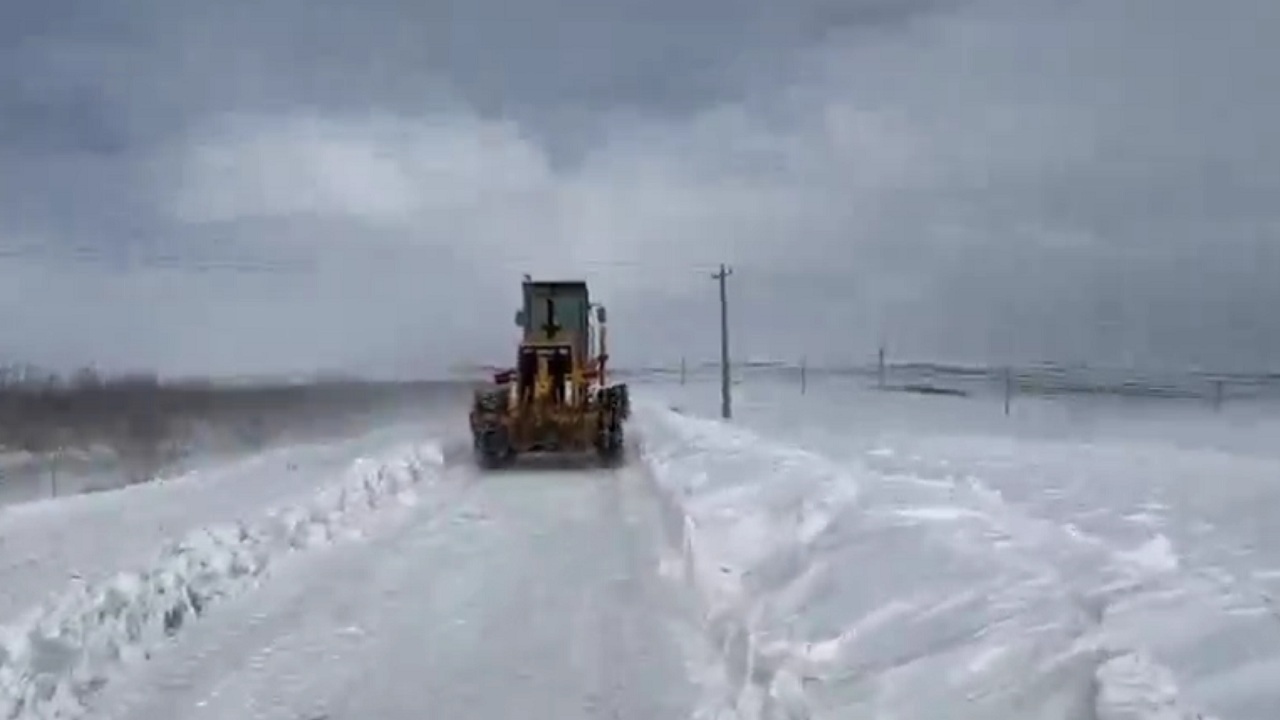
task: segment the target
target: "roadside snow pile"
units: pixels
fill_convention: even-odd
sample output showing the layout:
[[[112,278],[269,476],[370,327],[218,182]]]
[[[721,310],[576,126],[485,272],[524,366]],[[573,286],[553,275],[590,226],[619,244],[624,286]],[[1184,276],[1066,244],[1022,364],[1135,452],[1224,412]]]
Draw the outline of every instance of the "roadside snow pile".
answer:
[[[307,506],[279,508],[252,522],[236,522],[202,528],[164,547],[145,568],[73,589],[55,601],[33,610],[22,620],[0,630],[0,717],[17,720],[77,717],[82,713],[85,699],[107,682],[120,665],[146,658],[154,647],[223,599],[240,594],[260,580],[278,558],[291,552],[360,534],[379,518],[385,506],[414,503],[413,486],[438,476],[445,460],[438,444],[399,446],[383,461],[360,459],[351,466],[341,483],[323,490]]]
[[[1111,632],[1111,614],[1123,616],[1140,597],[1191,597],[1201,604],[1207,592],[1179,575],[1166,538],[1155,538],[1136,553],[1105,546],[1071,528],[1020,515],[972,478],[926,478],[878,473],[860,465],[838,466],[823,457],[770,441],[737,426],[640,405],[641,452],[659,490],[682,551],[682,572],[704,601],[708,634],[724,664],[701,717],[765,720],[869,717],[923,720],[940,717],[991,720],[1092,717],[1101,720],[1209,720],[1186,708],[1167,671],[1137,646],[1142,637],[1119,638]],[[1172,574],[1180,583],[1175,587],[1160,584]]]
[[[724,686],[717,689],[716,710],[735,710],[735,717],[792,718],[809,717],[801,681],[784,647],[778,645],[771,629],[786,625],[790,603],[813,591],[825,572],[818,544],[841,513],[858,501],[858,485],[852,477],[808,452],[770,443],[745,430],[668,411],[645,408],[637,413],[644,427],[640,450],[656,481],[668,516],[668,527],[678,527],[685,576],[705,603],[707,629],[725,664]]]
[[[353,458],[368,456],[380,457],[385,449],[420,441],[424,436],[421,422],[384,426],[340,441],[274,448],[228,462],[208,462],[179,476],[90,495],[70,496],[0,507],[0,627],[15,622],[31,608],[57,599],[71,581],[96,584],[108,581],[119,569],[145,566],[162,544],[205,527],[261,516],[267,509],[307,505],[321,488],[335,484],[350,468]],[[122,518],[127,518],[127,531],[121,531]]]

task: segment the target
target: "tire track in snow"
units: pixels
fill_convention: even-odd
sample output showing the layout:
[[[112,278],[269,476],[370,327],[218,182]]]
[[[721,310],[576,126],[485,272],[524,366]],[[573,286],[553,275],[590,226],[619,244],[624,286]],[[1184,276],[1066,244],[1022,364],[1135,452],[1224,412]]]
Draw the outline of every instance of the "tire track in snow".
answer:
[[[228,705],[243,715],[261,718],[281,717],[293,720],[312,711],[321,713],[326,698],[343,689],[334,686],[334,675],[314,671],[329,663],[360,659],[363,647],[377,628],[368,624],[368,609],[385,602],[424,545],[431,544],[445,527],[457,521],[475,487],[446,467],[440,490],[427,505],[420,504],[393,527],[366,543],[349,544],[290,565],[270,584],[223,606],[219,617],[192,629],[179,645],[163,649],[154,664],[104,692],[91,707],[95,719],[225,717]],[[289,704],[297,698],[311,698],[315,707],[299,707]]]

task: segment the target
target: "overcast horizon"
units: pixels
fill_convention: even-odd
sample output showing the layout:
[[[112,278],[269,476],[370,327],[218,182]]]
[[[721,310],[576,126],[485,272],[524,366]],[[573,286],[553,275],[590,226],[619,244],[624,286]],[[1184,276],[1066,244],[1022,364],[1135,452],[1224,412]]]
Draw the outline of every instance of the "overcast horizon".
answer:
[[[718,346],[717,263],[729,263],[732,337],[735,356],[852,364],[870,362],[883,341],[896,359],[999,364],[1045,360],[1113,366],[1270,370],[1280,358],[1280,46],[1280,4],[1258,0],[1119,3],[1091,0],[798,0],[792,2],[535,0],[514,11],[497,2],[162,0],[13,0],[0,13],[0,363],[154,369],[166,374],[284,374],[329,371],[423,376],[461,364],[510,362],[521,275],[584,278],[610,312],[612,343],[623,366],[715,358]]]

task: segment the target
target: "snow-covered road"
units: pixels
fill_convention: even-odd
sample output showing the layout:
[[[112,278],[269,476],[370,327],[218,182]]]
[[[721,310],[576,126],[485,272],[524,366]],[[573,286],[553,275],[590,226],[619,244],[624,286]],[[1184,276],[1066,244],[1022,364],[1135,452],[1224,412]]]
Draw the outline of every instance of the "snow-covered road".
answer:
[[[388,720],[430,717],[687,718],[694,698],[679,637],[688,635],[678,593],[658,576],[662,526],[643,473],[634,466],[618,471],[513,471],[481,476],[463,465],[445,471],[435,501],[423,503],[367,540],[343,544],[293,563],[261,589],[223,605],[123,681],[111,684],[90,704],[91,716],[105,720],[365,718]]]

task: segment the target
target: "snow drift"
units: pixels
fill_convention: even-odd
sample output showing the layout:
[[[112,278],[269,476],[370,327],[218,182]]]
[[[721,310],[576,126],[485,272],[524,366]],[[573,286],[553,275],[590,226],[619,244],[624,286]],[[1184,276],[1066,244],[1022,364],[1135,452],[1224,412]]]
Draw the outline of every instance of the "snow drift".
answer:
[[[405,423],[381,427],[340,441],[274,448],[229,462],[207,463],[178,476],[89,495],[68,496],[0,507],[0,627],[15,621],[30,608],[60,596],[69,582],[102,583],[120,569],[145,565],[163,543],[199,529],[229,521],[260,516],[266,509],[307,505],[321,487],[332,484],[349,470],[353,457],[378,456],[386,449],[428,438],[421,423]]]
[[[1173,597],[1206,608],[1222,601],[1213,585],[1181,574],[1170,540],[1156,533],[1136,547],[1114,548],[1073,528],[1020,514],[974,477],[888,475],[854,463],[836,465],[821,456],[776,443],[731,424],[691,417],[653,406],[638,406],[642,449],[682,549],[682,572],[704,601],[709,638],[719,650],[723,668],[703,715],[750,719],[865,717],[921,718],[1161,720],[1208,719],[1190,708],[1169,671],[1143,643],[1160,632],[1137,632],[1130,619]]]
[[[83,711],[85,698],[106,683],[119,666],[147,657],[151,650],[222,600],[240,594],[260,580],[280,557],[294,551],[362,534],[381,518],[384,507],[414,502],[413,486],[438,476],[445,460],[437,444],[412,444],[399,447],[380,460],[358,459],[337,484],[322,489],[309,503],[270,510],[256,520],[231,522],[202,528],[162,547],[146,566],[97,582],[77,586],[0,631],[0,716],[15,720],[74,717]]]

